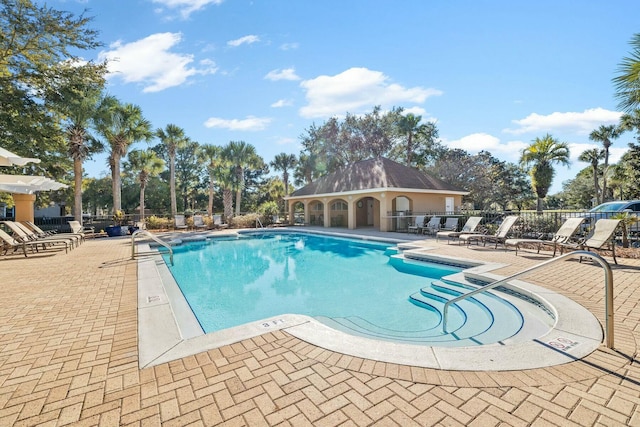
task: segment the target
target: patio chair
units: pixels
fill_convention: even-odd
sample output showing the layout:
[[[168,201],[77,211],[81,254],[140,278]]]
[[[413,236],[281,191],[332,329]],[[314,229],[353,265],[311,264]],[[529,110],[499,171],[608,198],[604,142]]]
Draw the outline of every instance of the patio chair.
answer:
[[[523,245],[529,245],[536,246],[538,255],[542,246],[553,246],[553,255],[554,257],[561,244],[568,244],[580,227],[584,221],[584,217],[576,217],[574,218],[568,218],[553,236],[551,240],[533,239],[507,239],[505,242],[505,247],[514,246],[516,257],[518,253],[518,249]]]
[[[580,249],[589,250],[593,249],[602,250],[610,250],[615,264],[617,264],[617,260],[615,254],[615,233],[621,220],[613,219],[599,219],[595,224],[594,228],[591,232],[589,236],[585,239],[576,243],[569,243],[561,244],[561,253],[565,248],[570,249]],[[580,257],[580,262],[583,260]]]
[[[95,234],[95,228],[91,226],[85,226],[78,221],[74,220],[70,220],[68,223],[71,229],[71,233],[73,234],[80,235],[83,242],[86,237],[93,237]]]
[[[422,234],[436,234],[439,229],[440,231],[440,226],[441,218],[438,216],[432,216],[429,221],[424,227],[422,231]]]
[[[218,229],[227,228],[228,226],[228,224],[222,222],[222,216],[220,215],[213,215],[213,224],[214,228]]]
[[[15,253],[16,250],[22,249],[24,256],[27,257],[27,253],[26,249],[28,245],[33,253],[34,247],[37,252],[37,245],[41,244],[38,242],[26,241],[28,242],[18,240],[13,237],[5,232],[4,230],[0,229],[0,242],[2,245],[3,255],[6,255],[9,249],[13,249]]]
[[[41,244],[43,249],[46,249],[46,245],[56,245],[65,244],[65,252],[67,252],[69,248],[73,248],[73,239],[55,236],[39,237],[35,234],[27,230],[25,230],[21,224],[11,221],[2,221],[11,231],[14,235],[14,237],[17,241],[26,243],[31,242]]]
[[[29,234],[33,233],[38,237],[55,237],[63,239],[68,239],[74,243],[77,248],[82,241],[82,236],[73,233],[57,234],[55,231],[51,232],[47,232],[43,230],[32,222],[30,221],[23,221],[21,222],[16,222],[25,232]]]
[[[473,241],[479,242],[482,241],[485,247],[487,242],[495,243],[495,248],[497,249],[498,244],[505,242],[509,233],[519,218],[519,216],[515,215],[505,217],[501,224],[493,235],[479,234],[466,234],[459,237],[461,241],[466,242],[468,246]]]
[[[469,217],[460,231],[441,231],[436,233],[436,241],[440,238],[448,238],[448,245],[451,240],[459,238],[462,234],[475,234],[476,230],[482,219],[482,217]]]
[[[408,233],[413,233],[417,234],[422,232],[422,230],[424,227],[424,223],[425,215],[420,215],[415,217],[415,221],[413,225],[409,225],[408,228]]]
[[[194,215],[193,218],[193,223],[196,230],[200,230],[200,229],[204,230],[208,229],[208,225],[204,222],[204,219],[202,215]]]
[[[175,215],[174,220],[175,225],[174,226],[175,229],[185,229],[185,230],[189,227],[186,223],[185,216],[183,215]]]
[[[441,227],[440,231],[456,231],[458,227],[459,219],[456,217],[449,217],[445,219],[445,224]]]

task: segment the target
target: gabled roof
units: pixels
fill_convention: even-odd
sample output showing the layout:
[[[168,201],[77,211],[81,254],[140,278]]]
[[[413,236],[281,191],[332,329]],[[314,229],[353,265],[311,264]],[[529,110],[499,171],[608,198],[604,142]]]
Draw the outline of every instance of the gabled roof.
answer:
[[[386,158],[383,157],[360,161],[344,167],[337,171],[324,176],[292,193],[289,197],[296,197],[314,195],[361,191],[378,189],[385,190],[399,189],[432,191],[440,193],[444,192],[460,194],[467,194],[468,192],[414,168],[406,166]]]

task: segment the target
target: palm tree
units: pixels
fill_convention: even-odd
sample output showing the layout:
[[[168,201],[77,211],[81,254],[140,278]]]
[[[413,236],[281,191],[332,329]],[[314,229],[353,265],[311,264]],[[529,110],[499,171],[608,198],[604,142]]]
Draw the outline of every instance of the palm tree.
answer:
[[[406,165],[411,167],[414,151],[414,137],[424,131],[425,125],[420,125],[422,117],[409,113],[401,117],[398,122],[398,129],[401,134],[406,136],[407,140],[406,145]]]
[[[629,57],[625,57],[619,65],[619,75],[613,79],[616,91],[616,96],[619,101],[618,107],[623,111],[630,112],[640,106],[640,33],[636,33],[633,37],[630,43],[632,47],[632,52]]]
[[[156,153],[150,150],[133,150],[128,155],[128,161],[125,165],[125,170],[129,170],[129,173],[136,174],[140,184],[140,221],[144,223],[145,207],[145,191],[149,178],[160,174],[164,168],[164,161],[157,156]]]
[[[295,168],[297,161],[297,157],[293,154],[281,153],[276,155],[274,159],[270,164],[275,170],[282,172],[282,181],[284,185],[284,196],[287,196],[289,193],[289,170]],[[283,199],[283,210],[286,214],[287,209]]]
[[[98,131],[106,138],[111,148],[110,155],[108,159],[112,175],[113,207],[114,212],[121,210],[121,179],[120,164],[121,160],[126,154],[131,144],[144,140],[148,140],[152,137],[151,124],[148,120],[144,119],[140,107],[130,103],[122,104],[115,97],[109,96],[102,99],[100,108],[102,112],[99,116],[97,126]]]
[[[235,174],[236,206],[235,205],[236,215],[240,215],[241,196],[242,190],[244,187],[244,173],[245,169],[252,169],[260,167],[261,159],[257,154],[254,146],[243,141],[231,141],[224,149],[224,156],[232,166]]]
[[[169,159],[170,173],[170,189],[171,213],[174,218],[177,213],[176,188],[175,168],[176,150],[184,146],[187,140],[183,129],[173,124],[168,124],[164,130],[160,128],[156,130],[155,135],[160,139],[162,144],[166,147]]]
[[[598,129],[592,131],[589,137],[592,141],[602,142],[604,150],[604,163],[603,168],[602,191],[602,202],[604,202],[606,197],[608,169],[609,167],[609,150],[612,144],[612,139],[617,139],[620,135],[620,131],[616,125],[601,125]]]
[[[546,134],[543,138],[536,138],[529,146],[523,150],[520,161],[523,166],[529,168],[533,188],[538,197],[537,204],[537,210],[540,214],[543,209],[543,200],[546,196],[552,182],[555,172],[553,168],[553,163],[559,163],[563,165],[569,165],[569,151],[568,144],[553,138],[550,134]]]
[[[223,195],[223,210],[224,216],[227,221],[233,217],[233,189],[235,186],[235,173],[234,168],[230,166],[224,159],[222,165],[216,170],[215,177],[219,185],[222,189]]]
[[[300,153],[297,165],[294,171],[294,181],[296,185],[304,185],[312,183],[314,178],[316,174],[316,163],[315,161],[316,157],[314,154],[310,154]]]
[[[214,187],[216,175],[223,162],[222,155],[222,148],[214,145],[205,145],[200,147],[199,156],[206,166],[209,177],[209,194],[208,207],[207,211],[209,216],[213,216]]]
[[[595,197],[596,205],[600,204],[604,198],[604,194],[602,194],[602,199],[600,196],[601,194],[598,179],[598,168],[600,159],[602,159],[604,155],[603,150],[595,148],[583,151],[578,158],[580,161],[589,163],[591,164],[594,181]]]

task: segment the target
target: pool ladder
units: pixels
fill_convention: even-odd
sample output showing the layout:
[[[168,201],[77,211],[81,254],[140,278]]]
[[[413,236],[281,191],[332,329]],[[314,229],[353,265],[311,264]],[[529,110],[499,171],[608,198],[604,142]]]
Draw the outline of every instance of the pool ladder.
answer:
[[[135,239],[138,235],[143,235],[150,238],[168,250],[170,257],[170,261],[172,266],[174,265],[173,258],[173,252],[172,248],[168,244],[157,237],[151,233],[145,230],[140,229],[133,232],[131,236],[131,260],[135,259],[136,255],[140,255],[147,254],[155,254],[159,253],[155,251],[147,252],[139,252],[136,254],[136,250]]]
[[[606,346],[612,350],[614,346],[613,290],[613,274],[610,266],[607,261],[600,256],[592,252],[581,250],[571,252],[541,263],[499,280],[493,282],[467,293],[446,302],[443,309],[443,319],[442,323],[443,327],[443,332],[447,334],[447,315],[449,306],[453,304],[477,294],[491,289],[505,283],[510,280],[559,261],[577,257],[582,258],[588,258],[596,262],[604,269],[605,275],[605,328]]]

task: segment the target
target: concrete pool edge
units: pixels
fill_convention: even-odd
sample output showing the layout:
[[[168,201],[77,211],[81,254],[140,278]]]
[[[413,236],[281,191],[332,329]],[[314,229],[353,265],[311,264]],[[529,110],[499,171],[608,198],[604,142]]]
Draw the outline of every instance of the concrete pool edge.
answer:
[[[559,322],[548,332],[538,339],[521,343],[503,345],[497,344],[469,347],[434,347],[388,342],[350,335],[331,328],[307,316],[287,314],[208,334],[204,334],[167,267],[159,254],[138,259],[138,316],[139,364],[140,368],[153,366],[258,336],[276,330],[283,330],[295,337],[319,347],[336,352],[377,361],[428,368],[468,371],[486,370],[493,371],[539,368],[567,363],[583,358],[598,348],[602,342],[602,327],[594,315],[572,300],[542,287],[518,281],[518,287],[542,296],[557,309]],[[470,270],[499,278],[487,272],[502,265],[474,261],[477,265]],[[421,249],[428,252],[428,246]],[[563,345],[568,351],[561,351]]]

